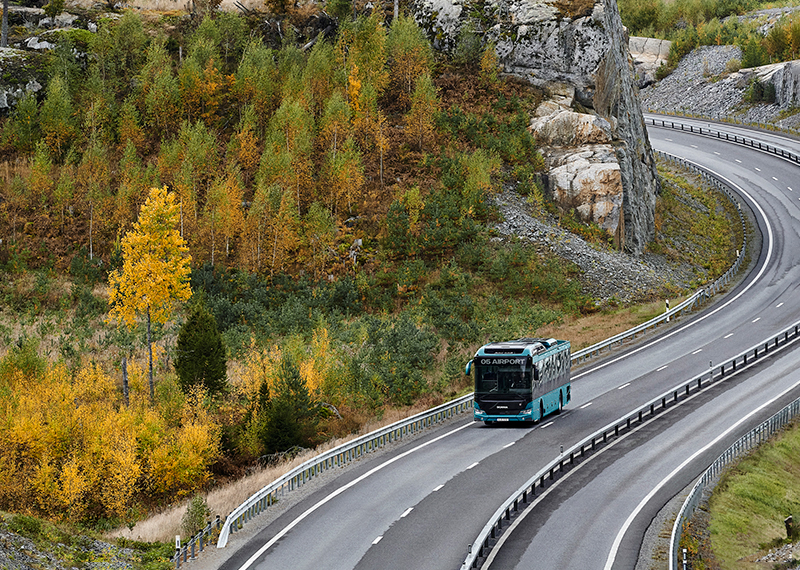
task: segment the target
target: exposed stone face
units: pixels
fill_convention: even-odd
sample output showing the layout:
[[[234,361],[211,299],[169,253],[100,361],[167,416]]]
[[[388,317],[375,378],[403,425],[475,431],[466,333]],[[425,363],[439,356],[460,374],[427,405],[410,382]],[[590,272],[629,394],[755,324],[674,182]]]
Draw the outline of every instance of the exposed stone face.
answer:
[[[639,256],[654,236],[654,212],[656,195],[659,189],[655,163],[647,135],[633,78],[627,35],[622,25],[615,0],[575,0],[571,2],[552,0],[492,0],[484,5],[483,14],[489,21],[486,37],[494,41],[505,72],[525,78],[533,84],[548,89],[554,84],[569,84],[574,90],[575,101],[604,120],[616,158],[623,191],[622,201],[624,234],[621,245],[629,252]],[[461,26],[465,24],[469,13],[463,0],[415,0],[413,10],[416,19],[435,41],[436,46],[446,49],[453,47]],[[541,111],[542,115],[558,114],[558,110],[552,108]]]
[[[764,66],[750,70],[742,70],[742,74],[748,79],[754,72],[763,83],[771,82],[775,88],[775,102],[782,108],[789,108],[793,106],[797,106],[800,101],[800,61],[792,61]]]
[[[620,167],[613,146],[609,144],[583,146],[576,150],[552,150],[544,155],[550,169],[547,179],[548,189],[557,203],[567,210],[574,209],[583,220],[593,222],[613,235],[618,246],[624,237],[623,191]]]
[[[558,110],[550,115],[538,118],[533,120],[530,128],[540,143],[548,146],[567,147],[595,144],[610,143],[612,139],[611,126],[607,121],[598,116],[584,113],[578,113],[566,110]]]
[[[630,37],[629,42],[629,49],[634,65],[634,79],[639,89],[649,86],[656,82],[656,72],[661,65],[666,65],[668,60],[671,43],[670,41],[652,38],[634,37]]]

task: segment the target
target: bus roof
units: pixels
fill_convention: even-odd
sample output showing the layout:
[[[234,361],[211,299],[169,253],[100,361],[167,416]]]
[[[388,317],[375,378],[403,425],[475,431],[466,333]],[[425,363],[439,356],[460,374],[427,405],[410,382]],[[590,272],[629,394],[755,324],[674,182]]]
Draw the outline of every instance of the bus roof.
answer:
[[[569,348],[569,341],[563,340],[536,338],[523,338],[515,340],[491,343],[485,345],[478,349],[475,356],[482,356],[500,354],[532,356],[546,352],[550,349],[556,348],[560,349]]]

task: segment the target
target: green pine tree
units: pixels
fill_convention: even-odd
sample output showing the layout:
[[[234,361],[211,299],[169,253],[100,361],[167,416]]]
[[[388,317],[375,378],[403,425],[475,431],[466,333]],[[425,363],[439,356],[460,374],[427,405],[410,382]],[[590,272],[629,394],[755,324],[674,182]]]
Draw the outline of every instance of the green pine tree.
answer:
[[[276,391],[265,411],[266,416],[262,432],[262,440],[265,450],[269,453],[284,451],[296,446],[310,446],[313,442],[318,421],[318,407],[314,403],[305,381],[301,375],[299,369],[290,356],[284,356],[281,363],[280,377]]]
[[[203,384],[211,395],[223,392],[226,387],[226,378],[227,360],[225,347],[215,319],[202,302],[195,304],[188,319],[181,328],[177,341],[175,367],[182,390],[187,393],[193,385]]]

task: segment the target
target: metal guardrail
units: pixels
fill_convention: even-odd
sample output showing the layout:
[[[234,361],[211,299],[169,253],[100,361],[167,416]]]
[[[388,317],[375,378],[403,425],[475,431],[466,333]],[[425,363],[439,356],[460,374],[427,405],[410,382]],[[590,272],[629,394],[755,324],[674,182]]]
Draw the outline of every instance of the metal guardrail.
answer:
[[[219,531],[222,523],[218,514],[216,519],[208,522],[206,526],[188,540],[184,546],[178,548],[176,544],[176,552],[172,559],[176,569],[181,567],[181,562],[185,563],[196,558],[196,556],[206,548],[213,541],[213,534]]]
[[[784,426],[800,413],[800,398],[787,406],[768,420],[755,428],[736,442],[712,464],[695,485],[682,506],[674,524],[670,541],[670,570],[678,569],[678,561],[680,536],[686,524],[691,517],[700,501],[703,492],[710,484],[724,467],[762,442]],[[800,157],[792,152],[759,142],[745,137],[723,133],[700,127],[696,128],[680,124],[680,129],[733,142],[761,150],[800,164]],[[652,125],[676,129],[675,122],[650,118]],[[797,334],[797,324],[794,329]]]
[[[698,113],[683,111],[679,112],[665,111],[658,111],[648,108],[647,112],[652,114],[705,121],[714,122],[754,129],[759,129],[770,132],[783,134],[795,137],[800,137],[800,130],[789,127],[782,127],[774,123],[758,122],[748,122],[732,117],[725,115],[709,115]]]
[[[676,307],[644,323],[582,350],[573,353],[572,358],[573,364],[579,364],[590,358],[598,355],[602,349],[616,347],[626,340],[635,339],[637,335],[645,333],[649,329],[668,322],[673,316],[694,310],[697,306],[718,292],[729,283],[739,270],[746,256],[747,244],[747,229],[745,217],[742,211],[740,202],[727,185],[699,166],[680,158],[656,150],[657,155],[699,175],[709,184],[725,194],[736,208],[740,219],[743,239],[736,259],[729,269],[721,276],[706,287],[699,290]]]
[[[714,488],[712,484],[717,476],[725,467],[759,445],[784,427],[800,413],[800,397],[739,439],[717,458],[696,483],[682,505],[673,527],[670,542],[671,555],[670,560],[670,570],[677,570],[679,566],[679,552],[680,538],[688,523],[701,500],[704,491],[709,487]]]
[[[619,434],[620,424],[630,429],[632,418],[643,421],[643,415],[649,407],[650,415],[656,414],[656,403],[661,402],[661,409],[666,408],[668,396],[674,395],[674,402],[678,401],[678,388],[660,396],[640,409],[594,433],[568,450],[529,480],[518,492],[510,497],[496,512],[470,547],[462,568],[475,568],[486,551],[491,549],[504,520],[510,520],[513,512],[517,512],[520,503],[527,504],[529,492],[534,497],[537,481],[543,489],[547,476],[552,481],[556,467],[562,472],[568,454],[570,465],[574,463],[576,453],[584,457],[586,445],[591,441],[591,451],[596,448],[598,440],[601,436],[604,444],[607,440],[608,434],[612,429],[615,436]],[[585,359],[599,353],[600,349],[612,347],[651,328],[668,321],[671,316],[686,310],[691,310],[725,286],[739,270],[746,255],[747,243],[747,230],[745,217],[738,198],[726,184],[698,165],[677,157],[657,151],[657,155],[664,159],[669,160],[700,175],[710,184],[725,194],[736,207],[742,227],[743,240],[736,259],[730,268],[720,277],[707,287],[697,292],[674,309],[630,330],[573,354],[573,362],[581,362]],[[735,371],[737,358],[743,358],[747,363],[747,351],[730,361]],[[700,390],[703,376],[697,379],[697,389]],[[683,387],[687,396],[690,391],[690,383]],[[725,365],[721,365],[720,374],[724,377]],[[713,368],[709,373],[709,380],[713,382]],[[758,346],[753,349],[758,357]]]
[[[746,146],[778,156],[800,165],[800,156],[787,150],[763,143],[749,138],[698,126],[688,125],[670,120],[650,118],[646,118],[645,123],[650,123],[654,125],[711,137]]]
[[[626,431],[630,431],[636,423],[640,424],[690,396],[697,393],[717,381],[737,373],[761,358],[772,355],[775,351],[800,337],[800,321],[778,334],[755,345],[720,365],[692,379],[683,382],[629,413],[588,436],[561,453],[560,457],[552,461],[534,475],[494,513],[475,540],[469,547],[467,556],[460,569],[478,568],[490,553],[500,537],[503,528],[510,525],[512,520],[537,493],[537,488],[541,492],[566,466],[570,466]]]
[[[247,522],[277,501],[279,497],[303,484],[322,472],[345,464],[402,437],[408,433],[415,433],[453,415],[472,408],[473,396],[470,394],[368,434],[317,456],[297,467],[255,493],[226,517],[217,542],[217,548],[225,547],[231,533],[237,532]],[[627,340],[631,340],[683,313],[694,310],[707,299],[721,290],[732,278],[739,269],[744,258],[747,243],[744,217],[732,194],[723,185],[722,190],[728,194],[737,206],[743,226],[744,239],[738,258],[725,274],[672,309],[644,323],[572,354],[572,364],[578,364],[599,355],[603,349],[613,349]],[[681,162],[682,166],[693,170],[715,185],[718,181],[690,163]],[[680,161],[677,157],[663,155],[667,160]]]
[[[426,428],[472,408],[473,396],[470,394],[372,432],[321,454],[302,464],[263,488],[248,499],[227,516],[217,542],[217,547],[222,549],[227,543],[230,533],[240,530],[244,524],[275,502],[287,492],[293,490],[326,470],[343,466],[352,461],[359,459],[365,454]]]

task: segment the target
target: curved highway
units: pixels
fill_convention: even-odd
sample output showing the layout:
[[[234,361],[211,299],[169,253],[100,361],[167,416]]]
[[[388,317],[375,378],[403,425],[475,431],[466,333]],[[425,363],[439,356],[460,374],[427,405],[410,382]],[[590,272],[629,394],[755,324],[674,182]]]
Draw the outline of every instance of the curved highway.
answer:
[[[752,149],[678,131],[650,129],[654,148],[690,159],[725,176],[742,191],[742,201],[751,204],[763,237],[753,270],[732,292],[696,315],[624,352],[575,372],[572,402],[563,414],[531,428],[491,428],[462,419],[373,458],[367,458],[292,507],[244,544],[234,534],[227,548],[236,551],[221,567],[228,569],[455,569],[460,567],[469,546],[497,508],[531,476],[571,444],[659,394],[708,369],[709,361],[728,359],[800,318],[796,292],[800,278],[800,241],[796,221],[800,213],[800,188],[791,188],[798,167]],[[789,350],[778,356],[691,399],[637,429],[570,473],[506,536],[496,559],[486,562],[495,568],[633,568],[643,533],[655,512],[698,474],[725,447],[769,412],[769,406],[747,418],[747,413],[772,399],[774,407],[793,394],[795,358]]]

